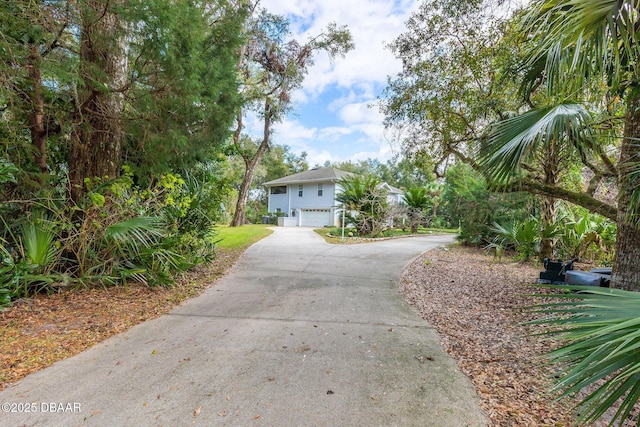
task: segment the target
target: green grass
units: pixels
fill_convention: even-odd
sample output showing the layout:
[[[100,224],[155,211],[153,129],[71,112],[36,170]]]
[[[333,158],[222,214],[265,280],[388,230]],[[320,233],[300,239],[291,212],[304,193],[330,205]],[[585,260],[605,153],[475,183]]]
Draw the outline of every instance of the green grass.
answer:
[[[244,249],[272,233],[273,231],[266,228],[270,225],[257,224],[252,225],[246,225],[239,227],[220,226],[217,230],[216,240],[220,240],[217,244],[218,247],[228,249]]]
[[[315,229],[315,232],[321,236],[329,243],[343,243],[341,237],[342,229],[339,227],[326,227],[319,229]],[[450,229],[424,228],[420,227],[417,233],[426,235],[433,234],[444,234],[448,233],[455,234],[459,233],[459,229]],[[397,228],[386,230],[377,237],[382,238],[405,236],[409,236],[412,235],[409,229],[404,230]],[[345,243],[360,243],[364,241],[363,239],[358,239],[358,235],[353,238],[348,237],[348,232],[354,232],[353,228],[345,228]]]
[[[417,233],[418,234],[445,234],[449,233],[454,234],[460,233],[458,229],[432,228],[419,227]],[[386,230],[382,233],[380,237],[386,237],[405,236],[412,235],[409,226],[404,230],[399,228],[395,228]]]

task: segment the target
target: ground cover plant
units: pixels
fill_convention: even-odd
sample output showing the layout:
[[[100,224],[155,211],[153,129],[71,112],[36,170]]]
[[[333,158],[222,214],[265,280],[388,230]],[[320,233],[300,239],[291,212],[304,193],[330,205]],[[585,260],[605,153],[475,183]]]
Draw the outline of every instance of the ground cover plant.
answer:
[[[184,276],[171,287],[150,287],[140,283],[132,283],[127,286],[83,288],[75,291],[65,290],[49,294],[40,293],[29,298],[21,298],[0,312],[0,389],[35,371],[42,369],[57,361],[76,354],[113,335],[122,332],[135,325],[166,313],[182,301],[198,295],[219,277],[225,274],[247,247],[271,232],[264,226],[252,226],[244,228],[225,228],[220,233],[222,240],[217,250],[215,259],[207,266],[198,268]]]

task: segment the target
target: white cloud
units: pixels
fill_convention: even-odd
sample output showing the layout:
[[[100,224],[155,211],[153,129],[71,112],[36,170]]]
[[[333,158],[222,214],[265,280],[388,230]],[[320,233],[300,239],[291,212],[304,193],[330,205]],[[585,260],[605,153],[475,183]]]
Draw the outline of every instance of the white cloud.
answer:
[[[326,127],[321,129],[318,136],[319,141],[328,142],[332,142],[337,141],[342,138],[349,135],[353,134],[353,130],[349,128],[345,127]]]
[[[311,69],[305,81],[305,91],[315,96],[329,85],[336,84],[341,87],[349,88],[363,82],[372,82],[383,84],[388,76],[400,70],[400,63],[385,46],[396,38],[404,29],[404,23],[413,11],[417,9],[419,2],[412,0],[395,1],[381,0],[350,0],[346,1],[328,0],[292,0],[284,2],[280,0],[262,0],[261,5],[273,13],[288,15],[292,21],[293,36],[301,42],[322,32],[330,22],[334,22],[340,25],[347,25],[352,35],[356,47],[344,57],[332,60],[324,53],[318,54],[315,59],[316,63]]]
[[[296,121],[286,120],[273,126],[273,133],[276,140],[281,137],[285,136],[287,140],[312,140],[317,136],[318,130],[317,128],[308,128]]]
[[[345,123],[351,125],[380,119],[379,114],[376,110],[368,107],[369,103],[362,102],[358,103],[353,103],[343,106],[340,110],[339,116]]]
[[[330,59],[325,53],[319,53],[304,82],[303,89],[293,94],[293,100],[298,106],[307,105],[312,106],[314,113],[299,119],[290,118],[274,126],[276,143],[289,145],[295,153],[307,152],[310,165],[322,164],[326,161],[363,160],[372,157],[384,162],[393,156],[393,149],[385,134],[382,115],[376,107],[368,108],[385,85],[389,75],[394,75],[401,70],[401,64],[385,46],[406,29],[404,23],[419,6],[419,2],[414,0],[262,0],[259,5],[273,13],[287,15],[290,21],[293,37],[302,42],[319,33],[331,22],[348,26],[356,47],[343,58]],[[320,122],[324,125],[315,124],[314,120]]]

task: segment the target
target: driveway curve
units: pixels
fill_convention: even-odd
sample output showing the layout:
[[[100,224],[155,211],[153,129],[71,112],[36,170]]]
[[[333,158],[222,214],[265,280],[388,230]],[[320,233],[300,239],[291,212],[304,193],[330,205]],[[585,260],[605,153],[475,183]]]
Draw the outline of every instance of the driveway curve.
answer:
[[[86,351],[32,375],[0,393],[0,426],[181,426],[185,425],[296,426],[481,426],[487,423],[472,385],[441,348],[437,334],[405,302],[398,285],[402,268],[419,254],[452,241],[452,236],[412,237],[358,245],[330,245],[309,228],[276,228],[274,233],[248,249],[230,273],[202,295],[181,305],[169,314],[137,326]]]

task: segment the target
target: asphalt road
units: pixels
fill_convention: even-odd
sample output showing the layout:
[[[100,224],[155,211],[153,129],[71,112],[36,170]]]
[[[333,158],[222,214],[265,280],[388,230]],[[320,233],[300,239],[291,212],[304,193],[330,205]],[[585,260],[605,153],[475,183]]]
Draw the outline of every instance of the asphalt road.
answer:
[[[181,305],[168,315],[143,323],[76,356],[57,363],[0,393],[0,426],[214,426],[485,426],[487,422],[470,382],[443,351],[435,331],[409,308],[398,288],[401,270],[408,262],[425,251],[452,241],[452,236],[413,237],[358,245],[329,245],[309,228],[279,228],[270,236],[249,248],[232,271],[204,294]]]

